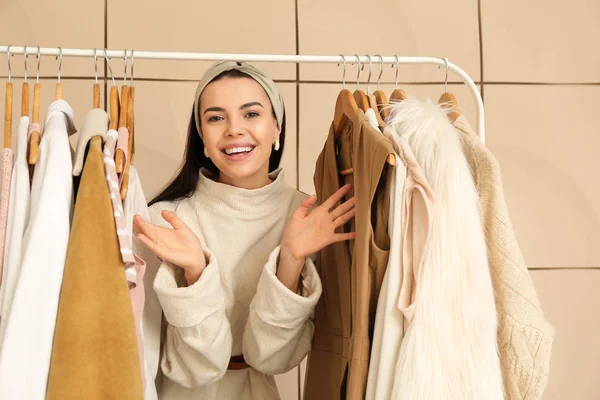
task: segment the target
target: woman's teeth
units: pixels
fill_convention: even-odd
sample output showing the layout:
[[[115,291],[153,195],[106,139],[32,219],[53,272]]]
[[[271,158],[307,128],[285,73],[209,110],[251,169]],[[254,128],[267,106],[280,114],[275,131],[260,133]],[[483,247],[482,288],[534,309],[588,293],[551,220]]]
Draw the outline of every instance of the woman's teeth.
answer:
[[[234,148],[226,149],[225,152],[228,156],[229,155],[235,154],[248,152],[254,149],[252,148],[254,147],[236,147],[238,148]]]

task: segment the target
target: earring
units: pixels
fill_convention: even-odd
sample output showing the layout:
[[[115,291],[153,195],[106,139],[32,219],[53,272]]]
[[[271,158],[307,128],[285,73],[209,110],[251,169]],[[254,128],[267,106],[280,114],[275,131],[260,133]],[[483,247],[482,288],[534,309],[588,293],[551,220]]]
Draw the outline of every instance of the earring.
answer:
[[[277,151],[280,149],[280,143],[279,139],[277,139],[274,144],[274,150]]]
[[[205,146],[204,150],[204,154],[206,158],[210,158],[207,150]]]

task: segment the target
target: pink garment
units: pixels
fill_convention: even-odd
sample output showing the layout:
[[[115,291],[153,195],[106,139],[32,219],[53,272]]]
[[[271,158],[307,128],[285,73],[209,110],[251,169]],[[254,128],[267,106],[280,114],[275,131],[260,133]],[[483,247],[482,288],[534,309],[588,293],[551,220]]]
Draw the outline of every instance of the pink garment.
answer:
[[[115,167],[114,156],[118,135],[116,130],[109,130],[106,135],[103,153],[105,172],[113,209],[116,227],[116,231],[120,247],[121,256],[125,265],[127,280],[131,287],[136,285],[136,270],[132,268],[135,264],[133,253],[127,234],[127,230],[122,203],[119,190],[119,184]]]
[[[404,332],[405,334],[414,314],[415,300],[418,296],[416,290],[420,272],[423,253],[431,225],[434,203],[434,194],[408,142],[397,134],[394,129],[388,126],[384,130],[384,134],[391,139],[396,151],[407,168],[407,177],[405,182],[402,212],[402,281],[398,299],[398,306],[405,318]]]
[[[2,271],[4,256],[4,251],[6,230],[8,215],[8,211],[10,196],[10,191],[13,162],[13,154],[12,149],[8,148],[2,150],[2,172],[0,186],[1,187],[0,192],[0,285],[2,281]]]
[[[129,130],[125,127],[119,127],[118,130],[118,136],[117,149],[121,149],[124,154],[124,159],[123,165],[127,164],[128,147],[129,135]],[[124,173],[119,176],[119,186],[121,185],[124,177]]]
[[[40,140],[41,138],[41,133],[42,135],[41,129],[41,125],[38,123],[31,123],[29,128],[28,135],[28,139],[30,138],[32,133],[34,132],[38,132],[40,135]]]
[[[135,322],[139,359],[140,361],[142,382],[144,393],[146,388],[145,365],[145,350],[143,336],[143,330],[142,323],[143,311],[145,303],[144,277],[145,273],[146,265],[145,261],[140,258],[134,253],[135,263],[134,268],[136,272],[136,283],[134,287],[129,290],[134,316],[134,324]]]
[[[119,190],[119,184],[116,171],[114,159],[115,147],[120,136],[116,130],[109,130],[106,135],[103,153],[104,164],[107,183],[112,203],[117,235],[119,243],[121,256],[126,270],[126,275],[134,316],[140,361],[142,376],[142,382],[145,391],[144,356],[144,346],[141,322],[145,299],[143,279],[146,266],[145,262],[134,254],[131,246],[127,231],[127,226]]]

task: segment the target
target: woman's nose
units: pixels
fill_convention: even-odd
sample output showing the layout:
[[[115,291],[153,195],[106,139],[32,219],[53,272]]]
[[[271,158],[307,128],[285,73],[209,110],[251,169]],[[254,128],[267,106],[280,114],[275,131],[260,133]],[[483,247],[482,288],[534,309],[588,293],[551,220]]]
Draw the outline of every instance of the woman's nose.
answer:
[[[228,123],[226,134],[229,136],[242,136],[246,133],[246,129],[242,121],[234,120],[230,120],[229,125]]]

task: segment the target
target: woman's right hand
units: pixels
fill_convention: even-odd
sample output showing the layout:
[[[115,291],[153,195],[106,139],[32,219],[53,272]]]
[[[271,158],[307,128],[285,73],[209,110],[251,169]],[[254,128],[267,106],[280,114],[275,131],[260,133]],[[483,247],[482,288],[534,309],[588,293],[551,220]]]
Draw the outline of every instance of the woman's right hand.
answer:
[[[206,261],[202,245],[198,238],[184,222],[180,220],[174,212],[163,210],[161,214],[164,219],[174,228],[172,229],[164,228],[145,221],[139,214],[134,217],[134,229],[137,234],[137,238],[162,260],[167,261],[180,267],[184,270],[185,277],[189,285],[195,283],[199,278],[206,265]]]

